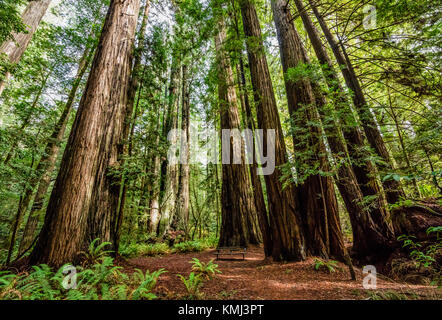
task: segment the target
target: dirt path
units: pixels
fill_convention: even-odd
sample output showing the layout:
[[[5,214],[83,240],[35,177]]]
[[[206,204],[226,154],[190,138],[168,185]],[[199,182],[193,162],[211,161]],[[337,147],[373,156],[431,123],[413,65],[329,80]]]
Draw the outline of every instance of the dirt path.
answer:
[[[246,260],[242,262],[242,257],[237,260],[220,260],[216,261],[222,273],[212,280],[207,282],[202,289],[205,299],[267,299],[271,300],[288,299],[292,300],[301,299],[317,300],[322,299],[365,299],[369,296],[363,288],[362,283],[363,276],[361,270],[357,269],[357,281],[351,281],[348,270],[345,265],[340,265],[344,270],[333,273],[319,272],[313,269],[314,261],[313,257],[304,262],[290,263],[263,263],[264,256],[262,248],[250,248]],[[198,253],[174,254],[156,257],[142,257],[131,259],[122,264],[127,272],[136,268],[151,271],[163,268],[169,271],[160,277],[156,294],[163,299],[181,299],[185,297],[186,291],[184,285],[176,274],[181,274],[187,277],[191,270],[190,260],[195,257],[204,262],[214,258],[213,249]],[[416,293],[422,297],[433,297],[436,291],[430,287],[419,285],[411,285],[378,279],[377,284],[377,290],[383,291],[408,292]]]

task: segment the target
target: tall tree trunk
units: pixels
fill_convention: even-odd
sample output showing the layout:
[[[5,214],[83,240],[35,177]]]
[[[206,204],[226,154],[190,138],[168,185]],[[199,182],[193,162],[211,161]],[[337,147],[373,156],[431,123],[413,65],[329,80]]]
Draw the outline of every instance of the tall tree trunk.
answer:
[[[388,214],[386,212],[384,200],[381,194],[381,190],[379,185],[375,168],[371,162],[366,159],[364,138],[358,128],[356,120],[352,115],[353,113],[339,79],[332,65],[331,59],[323,46],[318,33],[303,5],[300,0],[294,0],[295,4],[302,19],[304,26],[317,57],[323,69],[324,76],[331,93],[335,94],[332,97],[336,109],[343,125],[343,134],[347,143],[348,153],[350,157],[352,168],[364,197],[377,197],[369,205],[372,210],[372,217],[377,225],[384,229],[384,233],[392,233],[391,227],[386,222]],[[333,116],[328,116],[323,119],[324,127],[340,125],[335,120]],[[334,137],[340,140],[340,135]]]
[[[253,151],[253,162],[249,167],[254,197],[255,206],[264,247],[265,256],[270,257],[272,253],[272,243],[271,234],[268,215],[263,191],[261,183],[261,179],[258,173],[259,168],[255,158],[255,148]],[[242,50],[239,50],[239,64],[237,64],[237,73],[240,97],[240,101],[245,124],[247,129],[251,129],[254,136],[255,136],[256,125],[254,120],[247,90],[247,85]],[[232,0],[237,40],[241,42],[241,39],[234,1]]]
[[[46,263],[52,265],[59,265],[77,260],[81,251],[87,242],[94,238],[99,238],[103,241],[110,241],[112,220],[118,200],[118,187],[115,195],[112,179],[107,177],[117,160],[117,146],[120,141],[125,108],[127,103],[127,93],[131,68],[133,45],[139,7],[139,0],[129,0],[119,1],[113,0],[110,5],[86,87],[78,109],[76,117],[49,203],[44,224],[35,248],[30,257],[30,264]]]
[[[159,232],[163,234],[167,232],[170,228],[171,220],[176,209],[178,186],[178,172],[179,166],[176,164],[170,164],[166,158],[162,164],[162,176],[164,176],[163,196],[161,201],[163,210],[160,223],[163,229]],[[180,63],[176,57],[173,61],[170,79],[169,93],[168,110],[166,124],[163,131],[163,136],[166,138],[172,129],[175,133],[178,127],[178,118],[180,95],[178,90],[180,82]],[[178,136],[175,134],[170,138],[172,139],[171,144],[175,146],[178,141]]]
[[[27,27],[27,33],[14,34],[13,39],[5,41],[0,47],[0,54],[4,54],[8,57],[9,62],[15,64],[19,62],[21,58],[39,25],[41,20],[45,14],[52,0],[31,0],[28,4],[22,15],[22,21]],[[12,75],[8,72],[5,74],[0,74],[0,97],[5,87],[6,82]]]
[[[308,1],[332,50],[339,65],[348,88],[353,92],[353,101],[360,118],[365,134],[370,145],[382,161],[378,163],[381,173],[394,172],[393,164],[379,129],[378,128],[373,115],[367,103],[360,84],[350,60],[345,56],[345,52],[341,51],[344,47],[339,45],[330,31],[325,21],[317,9],[312,0]],[[406,197],[399,182],[392,180],[388,180],[383,182],[384,189],[388,203],[393,204],[397,202],[402,197]]]
[[[273,245],[272,256],[274,260],[302,260],[306,256],[303,233],[297,195],[292,185],[283,188],[283,184],[280,180],[281,174],[279,167],[287,163],[287,156],[285,143],[272,83],[264,50],[261,29],[255,7],[250,0],[240,0],[240,6],[243,19],[243,26],[246,39],[254,96],[256,104],[259,127],[264,130],[263,141],[267,141],[268,130],[275,130],[275,139],[274,144],[276,169],[273,174],[265,176],[268,197],[269,211]],[[271,148],[264,143],[264,152]]]
[[[389,107],[391,114],[391,116],[394,122],[396,130],[400,145],[400,149],[403,155],[404,159],[406,163],[408,174],[413,174],[413,169],[411,165],[410,158],[406,149],[405,144],[396,112],[394,109],[391,97],[390,89],[391,88],[387,87],[388,95]],[[421,194],[415,177],[413,177],[412,180],[413,186],[415,191],[415,195],[419,198],[421,198]]]
[[[285,0],[272,0],[273,15],[277,32],[285,80],[289,111],[290,115],[299,128],[305,128],[305,134],[300,139],[295,132],[294,137],[295,154],[304,154],[313,152],[313,156],[302,156],[303,164],[298,167],[298,175],[303,175],[303,165],[308,165],[312,168],[319,163],[321,171],[328,172],[329,168],[326,149],[322,139],[322,133],[320,127],[307,124],[313,122],[317,123],[321,122],[315,109],[315,97],[310,80],[303,80],[295,81],[287,77],[287,71],[301,63],[306,63],[302,42],[294,26],[292,16]],[[339,215],[337,201],[335,194],[333,180],[329,177],[323,177],[317,174],[307,176],[298,188],[301,199],[302,216],[305,228],[306,248],[310,254],[328,258],[331,252],[331,244],[337,257],[345,258],[345,249],[339,222]]]
[[[139,98],[138,99],[137,103],[135,103],[137,92],[141,92],[140,78],[142,75],[142,51],[144,49],[147,23],[150,9],[150,0],[147,0],[142,11],[143,16],[138,36],[138,46],[135,53],[133,67],[128,90],[128,95],[121,138],[122,142],[119,147],[119,156],[121,164],[124,165],[124,157],[129,155],[131,146],[130,136],[132,136],[131,130],[133,130],[135,123]],[[114,243],[115,251],[118,252],[120,240],[122,223],[123,223],[127,192],[128,187],[126,177],[123,175],[121,179],[119,194],[119,201],[117,207],[116,220],[114,228]]]
[[[19,248],[19,254],[21,254],[30,247],[34,239],[45,198],[51,182],[51,177],[55,167],[57,156],[59,152],[59,148],[64,136],[69,117],[71,113],[75,98],[82,79],[88,67],[95,51],[87,46],[80,60],[78,70],[71,89],[69,93],[68,98],[61,115],[46,145],[44,153],[37,166],[36,170],[37,174],[41,174],[40,180],[38,186],[34,199],[25,227],[21,242]]]
[[[220,237],[219,242],[219,246],[248,246],[249,242],[256,245],[258,241],[256,231],[250,224],[254,222],[249,217],[254,217],[255,211],[255,206],[248,175],[248,167],[245,163],[244,145],[242,141],[239,143],[233,143],[233,137],[229,137],[229,144],[226,146],[223,141],[222,152],[230,154],[230,163],[234,154],[240,154],[241,160],[241,164],[235,164],[231,163],[222,165],[222,213]],[[237,98],[233,73],[230,62],[224,47],[226,40],[226,29],[222,17],[218,23],[218,33],[215,37],[218,71],[218,88],[221,129],[240,130],[240,121],[237,106]],[[227,147],[229,151],[224,150]]]
[[[152,190],[150,199],[149,212],[149,232],[153,233],[157,235],[159,230],[158,229],[161,217],[159,197],[161,178],[161,159],[160,154],[157,152],[153,154],[153,163],[152,174],[154,181],[152,181]],[[155,143],[158,149],[160,142],[160,127],[161,123],[160,118],[160,110],[158,107],[158,119],[156,128],[155,132],[157,133]]]
[[[179,175],[177,197],[177,203],[171,228],[174,230],[184,230],[187,238],[188,229],[189,209],[190,193],[189,189],[190,177],[190,149],[190,99],[188,72],[188,68],[187,64],[182,64],[182,100],[181,121],[180,154]]]

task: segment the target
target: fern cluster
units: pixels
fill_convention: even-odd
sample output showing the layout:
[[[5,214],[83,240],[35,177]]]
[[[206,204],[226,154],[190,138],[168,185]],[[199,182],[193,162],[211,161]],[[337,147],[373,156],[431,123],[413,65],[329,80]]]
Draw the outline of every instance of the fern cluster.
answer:
[[[187,299],[201,299],[205,296],[200,290],[204,285],[205,281],[210,280],[215,277],[217,273],[221,273],[222,272],[218,269],[218,265],[213,263],[213,259],[206,263],[202,262],[198,258],[194,258],[189,262],[194,265],[192,267],[192,271],[187,278],[182,275],[178,275],[178,276],[184,284],[188,294]]]
[[[62,282],[66,280],[66,276],[63,272],[68,265],[66,265],[54,272],[48,265],[33,266],[32,271],[28,273],[15,274],[8,272],[0,272],[0,300],[151,300],[157,297],[151,292],[155,287],[159,276],[166,271],[161,269],[151,273],[147,271],[144,273],[137,269],[133,274],[127,274],[121,271],[122,268],[114,265],[112,257],[102,257],[100,262],[93,265],[87,268],[82,266],[76,267],[76,286],[70,289],[66,289]]]

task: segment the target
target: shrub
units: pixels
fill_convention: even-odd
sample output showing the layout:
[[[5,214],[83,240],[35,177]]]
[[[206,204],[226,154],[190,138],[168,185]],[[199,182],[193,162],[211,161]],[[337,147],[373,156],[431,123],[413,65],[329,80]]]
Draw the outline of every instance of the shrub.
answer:
[[[206,249],[207,247],[200,241],[185,241],[187,242],[183,242],[176,244],[175,244],[173,248],[174,252],[179,252],[183,253],[188,252],[200,252]]]
[[[30,273],[14,274],[7,272],[0,272],[0,299],[3,300],[151,300],[157,298],[152,292],[156,285],[159,276],[165,272],[163,268],[151,273],[147,270],[144,274],[140,269],[131,274],[126,274],[121,271],[121,267],[114,266],[112,257],[104,257],[101,262],[95,264],[89,268],[77,267],[77,284],[75,288],[67,289],[62,285],[65,278],[64,270],[64,266],[54,273],[51,268],[46,265],[34,266]]]
[[[185,286],[188,294],[188,298],[191,299],[202,299],[204,295],[200,290],[200,288],[204,285],[204,281],[200,275],[193,272],[190,272],[188,279],[181,275],[177,275],[181,280]]]
[[[84,258],[84,262],[86,265],[90,265],[98,263],[103,257],[107,256],[114,251],[106,250],[105,249],[106,246],[110,246],[113,245],[109,242],[104,242],[100,244],[96,245],[99,241],[99,238],[95,238],[90,244],[88,248],[88,251],[84,251],[80,254],[82,254]]]
[[[336,270],[341,270],[341,267],[339,267],[338,262],[333,260],[325,260],[318,258],[317,257],[314,261],[314,268],[316,271],[325,270],[329,272],[330,273],[338,271]]]
[[[193,264],[192,269],[192,271],[194,271],[199,275],[208,280],[209,280],[216,276],[217,273],[221,273],[222,272],[218,269],[218,265],[213,263],[213,259],[211,260],[207,263],[201,262],[198,258],[194,258],[189,262]]]
[[[154,244],[144,244],[139,246],[138,251],[138,255],[147,256],[154,256],[162,254],[165,254],[169,252],[169,247],[167,244],[163,243],[156,243]]]
[[[139,256],[154,256],[162,254],[166,254],[169,253],[170,249],[168,245],[164,243],[146,244],[139,244],[134,243],[127,245],[123,245],[120,249],[120,253],[121,255],[129,258]]]

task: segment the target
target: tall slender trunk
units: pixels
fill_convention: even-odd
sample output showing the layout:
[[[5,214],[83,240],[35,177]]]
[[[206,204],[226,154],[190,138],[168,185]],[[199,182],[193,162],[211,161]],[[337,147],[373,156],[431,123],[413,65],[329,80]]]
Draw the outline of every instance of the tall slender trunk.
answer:
[[[374,119],[374,117],[367,103],[360,84],[350,60],[348,58],[345,53],[345,49],[343,45],[340,46],[330,31],[325,21],[317,9],[313,1],[308,0],[310,5],[331,48],[339,65],[347,86],[353,92],[353,101],[359,116],[363,128],[368,141],[370,145],[382,161],[378,163],[381,173],[394,172],[394,169],[391,158],[379,129]],[[392,180],[382,181],[385,190],[388,203],[392,204],[397,202],[402,197],[406,197],[399,182]],[[302,8],[301,11],[306,9]]]
[[[52,68],[44,76],[42,82],[37,91],[32,102],[32,103],[26,116],[23,120],[21,125],[19,129],[19,133],[17,137],[15,137],[9,150],[3,160],[3,165],[7,165],[13,157],[15,152],[21,136],[30,123],[35,113],[33,113],[36,109],[47,83],[49,78],[52,73]]]
[[[243,19],[243,26],[246,39],[254,96],[256,104],[259,127],[264,130],[263,139],[267,141],[268,130],[274,130],[275,136],[274,146],[264,144],[264,153],[274,147],[275,153],[274,157],[276,169],[274,173],[265,176],[268,198],[270,222],[273,242],[272,254],[273,260],[301,260],[305,258],[306,252],[304,245],[304,237],[301,222],[300,209],[298,203],[299,199],[292,185],[283,188],[283,184],[280,180],[281,174],[279,167],[287,163],[286,148],[277,106],[268,66],[264,50],[260,24],[255,7],[250,0],[240,0],[240,6]]]
[[[249,167],[250,174],[254,197],[255,206],[264,247],[265,256],[270,258],[272,251],[272,243],[271,234],[268,215],[261,182],[261,178],[258,174],[259,167],[254,156],[253,162]],[[242,50],[239,50],[239,64],[237,64],[237,73],[240,97],[240,101],[245,124],[247,129],[251,129],[254,136],[255,136],[256,125],[254,120],[247,90],[247,85]],[[234,9],[234,18],[237,40],[241,42],[241,38],[235,6]],[[252,153],[255,157],[255,148]],[[236,4],[232,1],[233,6]]]
[[[164,174],[164,186],[162,186],[163,195],[161,200],[163,211],[162,209],[161,223],[162,229],[160,233],[164,234],[170,229],[171,219],[175,210],[178,188],[178,165],[169,163],[167,159],[165,159],[162,164],[162,177]],[[166,124],[163,131],[163,136],[167,137],[172,130],[176,133],[178,126],[179,99],[180,95],[178,90],[180,82],[180,63],[176,57],[173,61],[170,79],[168,109]],[[174,134],[169,138],[173,139],[169,142],[173,145],[176,145],[178,138],[177,134]]]
[[[398,120],[398,117],[395,110],[394,109],[391,97],[390,89],[391,88],[387,87],[388,95],[389,107],[393,121],[394,121],[395,127],[398,137],[400,145],[400,148],[406,163],[408,174],[413,174],[413,168],[412,168],[409,155],[407,151],[401,130]],[[421,194],[415,177],[412,178],[412,179],[415,195],[421,198]]]
[[[376,224],[384,229],[384,233],[391,233],[390,226],[386,224],[387,216],[384,200],[382,196],[375,168],[371,162],[366,159],[364,138],[356,125],[356,120],[352,115],[353,113],[339,79],[332,65],[331,59],[323,46],[318,33],[308,14],[305,10],[300,0],[294,0],[295,4],[302,19],[304,26],[317,57],[322,66],[325,80],[333,96],[331,97],[333,101],[340,120],[343,125],[343,134],[347,143],[346,145],[351,161],[351,165],[362,193],[364,197],[377,197],[369,205],[372,210],[372,216]],[[332,115],[322,119],[325,127],[340,125]],[[339,139],[340,135],[336,135],[335,138]]]
[[[161,156],[158,152],[154,152],[153,159],[152,174],[154,181],[152,181],[152,188],[150,200],[149,211],[149,232],[153,233],[157,235],[159,230],[158,229],[161,217],[160,206],[159,198],[160,198],[159,191],[160,193],[161,173]],[[156,128],[155,132],[157,133],[155,141],[155,146],[159,147],[160,143],[160,134],[161,130],[160,125],[161,125],[160,116],[160,108],[158,108],[158,119]]]
[[[138,46],[135,51],[133,67],[129,85],[127,103],[125,113],[120,146],[119,147],[119,156],[121,165],[124,165],[124,157],[130,153],[131,143],[130,139],[132,127],[134,129],[137,112],[138,101],[135,103],[137,92],[141,92],[140,78],[142,77],[142,51],[145,44],[146,29],[150,8],[150,0],[146,0],[143,10],[141,11],[143,16],[138,36]],[[127,192],[128,187],[126,178],[123,174],[121,178],[118,203],[114,228],[114,243],[115,251],[118,252],[120,240],[122,223],[123,223]]]
[[[65,133],[68,120],[72,110],[76,95],[82,79],[87,70],[93,55],[94,50],[87,46],[80,60],[78,70],[71,89],[66,103],[58,121],[54,128],[45,148],[45,151],[37,166],[36,171],[39,176],[39,180],[37,190],[34,199],[25,227],[21,242],[19,248],[19,254],[22,254],[32,243],[34,239],[45,197],[51,182],[51,177],[54,170],[59,149]],[[27,192],[32,193],[30,189]]]
[[[45,14],[52,0],[33,0],[28,2],[28,4],[22,15],[22,21],[27,27],[27,33],[19,33],[13,35],[13,39],[5,41],[0,47],[0,54],[4,54],[8,57],[9,62],[15,64],[19,62],[21,58],[39,25],[41,20]],[[6,72],[6,74],[0,74],[0,97],[5,87],[6,82],[11,76],[10,72]]]
[[[277,32],[285,80],[289,111],[298,128],[306,129],[303,136],[309,139],[297,137],[296,133],[293,135],[295,154],[305,154],[315,150],[312,156],[302,156],[302,163],[298,168],[298,175],[303,175],[304,165],[312,167],[319,164],[322,171],[326,172],[330,169],[320,127],[307,124],[314,122],[319,124],[320,120],[315,107],[315,95],[310,80],[303,80],[295,81],[287,77],[287,71],[301,63],[307,63],[302,43],[297,31],[294,26],[292,16],[284,0],[272,0],[273,15]],[[337,201],[335,194],[333,180],[329,177],[322,177],[318,173],[307,177],[299,186],[302,216],[305,228],[306,248],[310,254],[328,257],[331,252],[332,248],[337,257],[342,258],[346,257],[344,243],[339,222],[339,215]]]
[[[112,220],[118,200],[119,188],[112,185],[112,178],[108,176],[117,162],[117,147],[120,142],[124,113],[127,102],[127,93],[131,68],[133,45],[139,8],[139,0],[112,1],[110,5],[88,80],[62,160],[59,173],[48,206],[42,231],[30,258],[30,264],[45,263],[51,265],[59,265],[77,260],[86,243],[95,237],[105,241],[110,241]]]
[[[190,177],[190,163],[189,165],[190,157],[190,134],[189,136],[190,128],[190,94],[189,89],[188,68],[187,64],[182,64],[182,99],[181,122],[181,133],[180,142],[181,140],[180,154],[179,175],[177,195],[177,203],[171,228],[175,230],[184,230],[187,238],[189,212],[190,193],[189,189]]]

